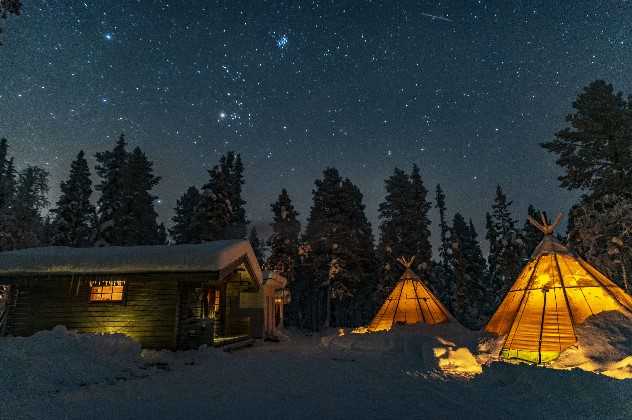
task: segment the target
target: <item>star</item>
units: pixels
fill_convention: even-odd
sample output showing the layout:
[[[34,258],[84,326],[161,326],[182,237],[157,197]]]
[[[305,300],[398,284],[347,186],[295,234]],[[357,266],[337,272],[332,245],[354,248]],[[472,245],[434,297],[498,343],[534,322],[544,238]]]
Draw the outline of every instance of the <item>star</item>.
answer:
[[[276,39],[276,44],[277,48],[282,49],[284,49],[287,45],[289,41],[288,36],[285,34],[282,35]]]

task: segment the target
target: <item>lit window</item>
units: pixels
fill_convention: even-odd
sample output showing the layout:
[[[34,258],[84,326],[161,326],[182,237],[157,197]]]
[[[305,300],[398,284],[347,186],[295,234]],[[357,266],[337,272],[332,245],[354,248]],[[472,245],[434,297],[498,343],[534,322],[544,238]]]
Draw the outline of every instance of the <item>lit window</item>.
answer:
[[[90,302],[122,302],[123,298],[125,282],[123,281],[95,281],[90,283]]]

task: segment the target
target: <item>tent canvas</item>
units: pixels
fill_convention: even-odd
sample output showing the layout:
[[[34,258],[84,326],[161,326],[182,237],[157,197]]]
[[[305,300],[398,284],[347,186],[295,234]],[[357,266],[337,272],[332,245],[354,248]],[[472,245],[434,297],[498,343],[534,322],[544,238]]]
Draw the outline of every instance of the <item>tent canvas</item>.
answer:
[[[553,231],[562,218],[559,214],[554,224],[548,224],[544,215],[541,224],[532,219],[529,220],[544,233],[544,238],[484,329],[488,332],[505,337],[499,356],[506,359],[519,359],[537,363],[548,362],[558,357],[560,353],[577,342],[575,328],[592,316],[605,311],[618,311],[632,318],[632,297],[589,263],[570,251],[553,236]]]
[[[405,271],[369,326],[367,330],[372,331],[390,330],[396,324],[415,324],[419,323],[436,324],[447,322],[451,317],[446,309],[411,269],[413,259],[407,260],[400,258],[400,263],[405,266]]]

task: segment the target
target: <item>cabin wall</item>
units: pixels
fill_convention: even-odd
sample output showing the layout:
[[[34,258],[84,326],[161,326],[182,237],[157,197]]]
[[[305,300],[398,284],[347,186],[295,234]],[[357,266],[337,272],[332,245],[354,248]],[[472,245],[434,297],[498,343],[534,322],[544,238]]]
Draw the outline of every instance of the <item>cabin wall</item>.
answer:
[[[58,325],[83,333],[121,333],[129,336],[140,343],[144,348],[160,348],[179,349],[196,348],[203,344],[210,344],[214,338],[227,337],[246,334],[255,337],[262,337],[264,332],[263,288],[259,288],[249,274],[241,270],[230,275],[219,283],[219,273],[178,273],[136,274],[97,276],[26,276],[11,280],[12,284],[8,307],[5,335],[28,336],[42,330],[48,330]],[[90,281],[125,280],[124,302],[90,302]],[[221,294],[219,313],[211,318],[208,313],[211,303],[203,301],[209,290],[219,290]]]
[[[123,333],[138,341],[144,348],[175,348],[177,343],[179,284],[171,274],[136,274],[113,276],[83,276],[79,277],[55,276],[18,279],[11,291],[6,329],[6,335],[27,336],[39,331],[50,329],[58,325],[63,325],[72,330],[94,333]],[[126,280],[124,302],[90,302],[90,280]]]

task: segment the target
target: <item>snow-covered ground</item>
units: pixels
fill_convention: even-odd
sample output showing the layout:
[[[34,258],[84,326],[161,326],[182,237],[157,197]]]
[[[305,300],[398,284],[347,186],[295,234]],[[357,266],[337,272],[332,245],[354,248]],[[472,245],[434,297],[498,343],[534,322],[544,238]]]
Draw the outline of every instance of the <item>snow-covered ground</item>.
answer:
[[[378,419],[389,418],[513,418],[632,418],[632,381],[616,379],[576,369],[572,371],[499,363],[481,367],[476,361],[478,337],[455,324],[436,327],[400,327],[388,333],[362,334],[333,330],[321,335],[305,336],[291,331],[282,343],[258,343],[252,348],[232,353],[207,348],[186,352],[141,352],[135,343],[123,336],[77,335],[61,327],[26,338],[0,338],[0,419],[150,419],[295,418],[307,419],[346,418]],[[620,340],[614,344],[615,350],[623,352],[627,344]],[[599,357],[604,358],[605,346],[600,346]]]

